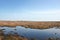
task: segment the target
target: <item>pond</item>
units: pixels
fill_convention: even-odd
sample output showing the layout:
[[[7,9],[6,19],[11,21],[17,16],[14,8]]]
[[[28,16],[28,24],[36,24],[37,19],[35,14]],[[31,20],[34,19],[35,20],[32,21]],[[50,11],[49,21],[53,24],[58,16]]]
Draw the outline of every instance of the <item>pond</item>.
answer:
[[[27,28],[19,26],[14,27],[16,28],[8,27],[0,27],[0,30],[3,30],[4,34],[6,35],[10,33],[10,34],[14,35],[15,33],[19,35],[20,36],[27,37],[25,38],[32,39],[33,38],[39,40],[47,40],[49,38],[54,38],[54,40],[58,39],[56,38],[60,39],[60,29],[55,27],[54,28],[44,29],[35,29]]]

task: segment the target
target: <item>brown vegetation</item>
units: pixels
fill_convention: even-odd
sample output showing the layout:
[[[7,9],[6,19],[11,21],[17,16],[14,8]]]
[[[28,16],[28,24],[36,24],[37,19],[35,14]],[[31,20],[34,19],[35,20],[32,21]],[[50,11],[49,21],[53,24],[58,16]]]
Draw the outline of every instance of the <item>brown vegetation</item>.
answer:
[[[44,28],[57,27],[59,27],[60,26],[60,22],[56,21],[53,21],[49,22],[51,21],[47,22],[48,21],[44,22],[40,22],[28,21],[0,21],[0,26],[4,27],[3,26],[11,27],[22,26],[28,28],[38,28],[36,29]]]
[[[20,37],[20,36],[16,34],[14,35],[8,34],[10,35],[4,35],[3,31],[1,29],[0,31],[0,40],[28,40],[28,39],[24,37]]]
[[[29,40],[28,38],[22,37],[16,34],[12,35],[13,34],[4,35],[3,31],[1,29],[0,32],[0,40]],[[48,38],[45,40],[60,40],[60,38],[56,38],[50,37],[52,38]],[[35,38],[31,38],[30,40],[38,40]]]

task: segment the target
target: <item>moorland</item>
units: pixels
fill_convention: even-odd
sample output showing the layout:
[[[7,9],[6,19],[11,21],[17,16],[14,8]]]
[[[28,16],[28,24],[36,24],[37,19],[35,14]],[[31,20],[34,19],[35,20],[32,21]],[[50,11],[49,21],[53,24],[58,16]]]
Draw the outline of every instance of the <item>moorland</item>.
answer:
[[[12,27],[21,26],[27,28],[34,28],[38,29],[45,28],[49,28],[56,27],[60,27],[60,21],[0,21],[0,26],[2,27],[7,26],[8,27]]]

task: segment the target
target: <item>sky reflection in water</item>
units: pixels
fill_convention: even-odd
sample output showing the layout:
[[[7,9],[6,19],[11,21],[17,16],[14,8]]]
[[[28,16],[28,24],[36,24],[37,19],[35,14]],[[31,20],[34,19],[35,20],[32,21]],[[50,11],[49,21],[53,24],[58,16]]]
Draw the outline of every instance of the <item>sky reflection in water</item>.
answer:
[[[60,29],[56,28],[44,29],[40,30],[42,29],[34,29],[26,28],[19,26],[15,27],[17,28],[7,27],[0,27],[0,29],[6,29],[2,31],[4,31],[4,34],[9,34],[9,33],[13,34],[16,33],[20,36],[26,37],[29,38],[36,38],[38,40],[44,40],[52,37],[55,38],[60,38]]]

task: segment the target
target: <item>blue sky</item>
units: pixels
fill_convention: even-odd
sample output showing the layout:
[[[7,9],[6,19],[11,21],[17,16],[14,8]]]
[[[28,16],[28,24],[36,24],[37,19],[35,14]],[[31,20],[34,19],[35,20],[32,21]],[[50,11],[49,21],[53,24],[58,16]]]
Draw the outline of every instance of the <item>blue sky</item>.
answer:
[[[22,20],[35,21],[55,21],[60,20],[60,0],[0,0],[0,20]]]

